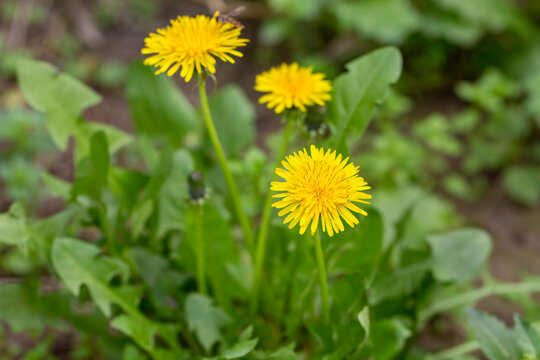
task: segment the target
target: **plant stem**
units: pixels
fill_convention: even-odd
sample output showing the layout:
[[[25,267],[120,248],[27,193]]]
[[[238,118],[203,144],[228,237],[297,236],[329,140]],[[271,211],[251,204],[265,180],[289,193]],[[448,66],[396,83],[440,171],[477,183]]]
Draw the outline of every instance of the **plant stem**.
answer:
[[[325,264],[321,243],[319,231],[317,231],[314,236],[314,244],[316,257],[319,276],[319,280],[320,284],[322,308],[322,314],[323,320],[326,325],[330,325],[330,314],[329,299],[327,283]]]
[[[462,357],[463,355],[479,349],[480,349],[480,344],[477,340],[472,340],[444,350],[442,350],[434,354],[433,358],[437,360],[456,359]],[[540,327],[540,322],[536,322],[530,325],[534,328]]]
[[[205,88],[205,78],[199,77],[199,93],[202,111],[206,127],[211,141],[218,158],[221,167],[231,196],[236,214],[244,233],[244,237],[247,248],[251,253],[253,250],[253,240],[249,222],[242,208],[238,190],[234,179],[230,171],[225,153],[224,152],[215,127],[211,115]]]
[[[207,295],[207,289],[205,273],[205,251],[204,238],[202,235],[202,206],[198,206],[196,219],[195,220],[195,227],[196,225],[195,233],[196,239],[195,237],[196,244],[195,244],[197,263],[197,281],[199,292],[204,295]]]
[[[254,315],[257,311],[260,285],[262,276],[262,268],[264,263],[265,257],[268,230],[271,211],[272,197],[272,192],[268,190],[264,205],[261,222],[261,227],[259,231],[256,245],[255,264],[255,269],[253,286],[251,307],[252,315]],[[293,121],[286,116],[286,126],[280,153],[277,159],[274,169],[281,166],[281,162],[285,156],[290,137]],[[277,175],[274,173],[272,180],[273,181],[277,180]]]
[[[492,295],[500,295],[520,293],[539,292],[540,290],[540,281],[530,281],[530,282],[499,284],[494,284],[470,291],[466,293],[437,302],[426,309],[419,314],[420,323],[425,323],[429,318],[438,313],[460,306],[477,301],[482,298]]]

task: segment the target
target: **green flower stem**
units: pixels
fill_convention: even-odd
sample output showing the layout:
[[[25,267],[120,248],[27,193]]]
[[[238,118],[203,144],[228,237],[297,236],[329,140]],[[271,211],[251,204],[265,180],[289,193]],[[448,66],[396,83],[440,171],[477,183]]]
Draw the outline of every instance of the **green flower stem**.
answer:
[[[268,230],[271,211],[272,197],[272,192],[268,190],[264,205],[261,222],[261,227],[259,231],[256,245],[255,264],[255,270],[253,286],[251,308],[252,314],[256,313],[258,306],[258,302],[259,292],[262,274],[262,268],[264,263],[265,257]],[[286,125],[281,150],[274,169],[281,166],[281,162],[285,156],[290,138],[293,120],[288,117],[285,117]],[[274,173],[272,180],[273,181],[277,180],[277,175]]]
[[[195,221],[195,237],[195,244],[197,264],[197,281],[199,292],[204,295],[207,295],[207,289],[205,271],[205,251],[204,238],[202,235],[202,206],[198,206],[197,213],[198,211]]]
[[[317,230],[314,236],[314,244],[316,257],[319,276],[320,287],[321,292],[322,308],[322,314],[323,320],[326,325],[330,325],[330,311],[328,290],[327,283],[325,264],[321,243],[319,231]]]
[[[244,233],[245,242],[250,252],[253,250],[253,240],[249,222],[242,208],[237,186],[229,168],[226,156],[224,152],[215,127],[211,115],[205,88],[206,83],[204,78],[199,78],[199,95],[204,119],[207,130],[220,164],[231,196],[236,214]]]

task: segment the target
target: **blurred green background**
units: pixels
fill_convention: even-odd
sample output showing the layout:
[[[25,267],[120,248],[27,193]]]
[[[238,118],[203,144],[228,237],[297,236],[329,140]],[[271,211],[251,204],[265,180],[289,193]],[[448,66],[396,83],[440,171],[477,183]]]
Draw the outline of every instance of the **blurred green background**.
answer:
[[[12,202],[20,200],[37,218],[60,210],[61,202],[45,193],[41,174],[45,170],[63,179],[73,179],[72,150],[62,153],[56,150],[46,135],[42,115],[28,109],[15,80],[15,66],[20,59],[33,58],[48,61],[85,82],[103,95],[103,101],[83,114],[87,120],[110,124],[131,132],[135,131],[129,92],[137,78],[137,64],[145,36],[178,15],[212,14],[216,9],[225,13],[243,5],[247,10],[237,18],[245,25],[245,34],[251,41],[238,65],[220,64],[217,71],[218,85],[236,82],[255,104],[258,96],[253,90],[255,74],[273,65],[293,61],[312,66],[332,80],[349,60],[383,45],[396,45],[404,55],[403,76],[388,98],[377,110],[374,120],[353,156],[360,165],[362,174],[375,188],[391,190],[414,185],[437,194],[439,200],[425,206],[421,213],[449,214],[451,220],[486,228],[496,240],[490,263],[493,274],[503,280],[517,280],[522,272],[540,274],[540,40],[540,0],[278,0],[256,1],[194,0],[171,1],[131,0],[2,0],[0,8],[0,209],[5,212]],[[267,138],[281,126],[274,114],[261,106],[255,106],[258,142],[264,149]],[[26,265],[24,261],[0,250],[0,281],[4,281]],[[13,334],[4,323],[0,354],[36,341],[30,337]],[[507,321],[516,309],[497,299],[488,299],[481,305]],[[420,340],[426,347],[439,348],[453,339],[428,331]],[[190,101],[196,101],[196,88],[176,77],[175,81]],[[63,341],[53,337],[40,340],[44,343],[69,346],[68,331]],[[435,226],[440,219],[419,217],[419,221],[431,221]],[[39,347],[35,347],[35,358],[40,359]],[[458,325],[452,332],[459,338]]]

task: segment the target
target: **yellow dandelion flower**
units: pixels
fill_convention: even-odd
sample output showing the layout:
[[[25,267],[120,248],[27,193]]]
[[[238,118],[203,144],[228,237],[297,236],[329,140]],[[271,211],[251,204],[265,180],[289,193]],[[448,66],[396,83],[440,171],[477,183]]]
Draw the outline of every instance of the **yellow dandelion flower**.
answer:
[[[300,227],[300,234],[303,234],[311,223],[311,234],[315,234],[320,219],[323,230],[330,236],[345,229],[341,217],[352,227],[360,222],[351,211],[367,216],[367,212],[359,208],[354,203],[369,204],[370,195],[362,192],[371,189],[363,178],[358,176],[358,167],[348,162],[349,158],[342,159],[342,155],[328,149],[325,153],[323,148],[318,149],[312,144],[310,154],[304,149],[287,157],[286,161],[282,161],[283,168],[276,168],[275,173],[285,180],[271,183],[271,190],[281,192],[272,196],[280,199],[271,206],[282,209],[277,215],[282,216],[288,214],[284,221],[291,229],[299,223]]]
[[[297,108],[306,113],[306,106],[318,105],[323,106],[325,102],[331,99],[330,93],[332,89],[330,82],[324,79],[325,75],[321,73],[313,73],[313,67],[301,67],[296,63],[289,64],[283,64],[278,67],[274,67],[267,71],[256,76],[256,80],[255,91],[269,93],[264,95],[259,99],[259,103],[267,103],[267,108],[274,108],[276,113],[280,114],[286,109]]]
[[[171,76],[182,67],[180,74],[187,83],[191,79],[195,69],[200,75],[205,67],[211,74],[215,73],[216,57],[226,62],[234,63],[236,61],[231,56],[242,57],[242,53],[236,50],[237,47],[245,46],[249,40],[240,38],[241,28],[237,27],[230,23],[221,22],[217,20],[218,12],[211,18],[202,14],[195,17],[179,16],[175,19],[171,20],[170,25],[165,28],[157,29],[157,33],[151,33],[145,39],[145,47],[141,50],[142,54],[154,54],[143,61],[145,65],[151,65],[158,68],[156,75],[167,71],[167,75]]]

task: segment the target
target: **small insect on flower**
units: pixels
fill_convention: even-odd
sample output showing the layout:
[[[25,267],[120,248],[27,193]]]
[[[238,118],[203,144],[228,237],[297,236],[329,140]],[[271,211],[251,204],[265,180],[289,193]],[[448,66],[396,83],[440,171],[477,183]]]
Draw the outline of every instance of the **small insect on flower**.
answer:
[[[314,105],[324,106],[325,102],[331,99],[330,93],[332,89],[330,82],[324,79],[325,75],[321,73],[313,73],[313,67],[302,67],[295,63],[290,64],[283,64],[278,67],[274,67],[267,71],[256,76],[256,81],[255,90],[260,92],[269,93],[264,95],[259,99],[259,103],[267,103],[267,108],[274,108],[275,113],[280,114],[286,109],[296,108],[303,112],[307,111],[306,107]]]
[[[190,81],[195,70],[200,74],[206,69],[211,73],[215,73],[216,57],[225,62],[235,63],[233,56],[241,57],[244,55],[235,48],[247,45],[249,40],[240,38],[241,29],[228,22],[218,21],[219,12],[216,12],[212,18],[202,15],[194,17],[186,16],[179,16],[175,19],[171,20],[170,25],[165,28],[157,29],[157,33],[151,33],[145,39],[145,47],[141,50],[142,54],[153,54],[144,60],[144,64],[159,68],[155,74],[166,72],[170,77],[181,68],[180,75],[186,82]]]
[[[244,25],[238,21],[235,17],[239,16],[240,15],[246,10],[246,6],[240,6],[225,14],[220,14],[217,16],[217,20],[221,22],[233,24],[236,27],[243,29]]]
[[[323,148],[318,149],[311,144],[310,154],[304,149],[287,157],[286,161],[282,161],[283,168],[277,168],[274,172],[284,180],[271,183],[271,190],[281,192],[272,196],[280,200],[271,205],[282,210],[278,213],[279,217],[288,214],[283,223],[289,223],[289,230],[300,223],[300,234],[304,233],[311,223],[311,230],[312,236],[317,231],[319,219],[323,230],[330,236],[345,229],[341,217],[352,227],[360,222],[351,211],[367,216],[366,211],[359,208],[354,203],[369,204],[370,195],[362,192],[371,189],[363,178],[358,176],[358,167],[348,162],[349,158],[342,159],[342,155],[328,149],[325,153]]]

